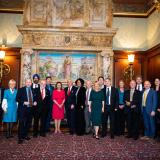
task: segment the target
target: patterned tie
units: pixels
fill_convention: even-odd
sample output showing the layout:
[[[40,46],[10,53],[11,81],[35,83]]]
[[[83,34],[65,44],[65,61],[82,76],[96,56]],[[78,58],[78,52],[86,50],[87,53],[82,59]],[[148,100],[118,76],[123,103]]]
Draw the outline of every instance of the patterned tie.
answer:
[[[32,89],[28,88],[28,93],[29,105],[31,108],[33,106],[33,102],[31,90]]]
[[[147,94],[146,91],[144,91],[143,98],[142,106],[145,107],[146,105]]]
[[[109,105],[109,97],[110,93],[109,92],[109,88],[107,88],[106,99],[106,104]]]

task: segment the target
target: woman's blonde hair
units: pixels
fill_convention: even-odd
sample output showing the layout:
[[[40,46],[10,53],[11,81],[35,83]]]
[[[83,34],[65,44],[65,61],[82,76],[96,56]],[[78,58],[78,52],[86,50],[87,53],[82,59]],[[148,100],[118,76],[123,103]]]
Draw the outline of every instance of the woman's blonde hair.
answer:
[[[8,83],[9,86],[11,83],[15,83],[16,85],[16,81],[14,79],[10,79]]]

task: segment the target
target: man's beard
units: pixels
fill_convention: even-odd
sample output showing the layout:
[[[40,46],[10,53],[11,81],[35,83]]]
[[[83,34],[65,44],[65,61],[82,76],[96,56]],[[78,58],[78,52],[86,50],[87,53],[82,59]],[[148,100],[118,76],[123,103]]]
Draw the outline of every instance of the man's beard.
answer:
[[[39,81],[38,80],[34,80],[34,83],[37,84],[38,84]]]

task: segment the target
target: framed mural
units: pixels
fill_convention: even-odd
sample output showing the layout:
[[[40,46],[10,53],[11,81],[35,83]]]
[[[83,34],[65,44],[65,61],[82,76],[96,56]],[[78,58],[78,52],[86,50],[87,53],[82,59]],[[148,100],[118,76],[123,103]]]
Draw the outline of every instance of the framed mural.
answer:
[[[97,79],[97,54],[92,52],[93,53],[88,52],[84,53],[80,52],[69,52],[51,51],[38,51],[37,58],[37,69],[36,69],[42,79],[45,79],[46,76],[51,76],[54,82],[55,81],[59,81],[66,82],[67,79],[70,79],[75,80],[80,77],[84,79],[85,80],[91,80],[93,81]]]

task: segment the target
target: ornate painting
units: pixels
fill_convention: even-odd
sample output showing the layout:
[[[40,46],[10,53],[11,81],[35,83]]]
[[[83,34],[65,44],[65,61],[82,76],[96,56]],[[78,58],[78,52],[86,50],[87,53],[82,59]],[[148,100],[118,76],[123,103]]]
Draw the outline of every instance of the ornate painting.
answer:
[[[53,11],[55,16],[54,17],[54,22],[52,22],[56,25],[69,26],[83,26],[84,10],[84,0],[53,0],[53,5],[54,7]]]
[[[43,79],[47,76],[51,76],[54,82],[55,81],[65,81],[68,79],[76,80],[76,79],[80,77],[86,80],[96,80],[97,70],[96,65],[97,67],[97,54],[93,53],[70,52],[45,52],[41,51],[38,55],[38,63],[39,63],[37,67],[38,70],[41,78]]]

